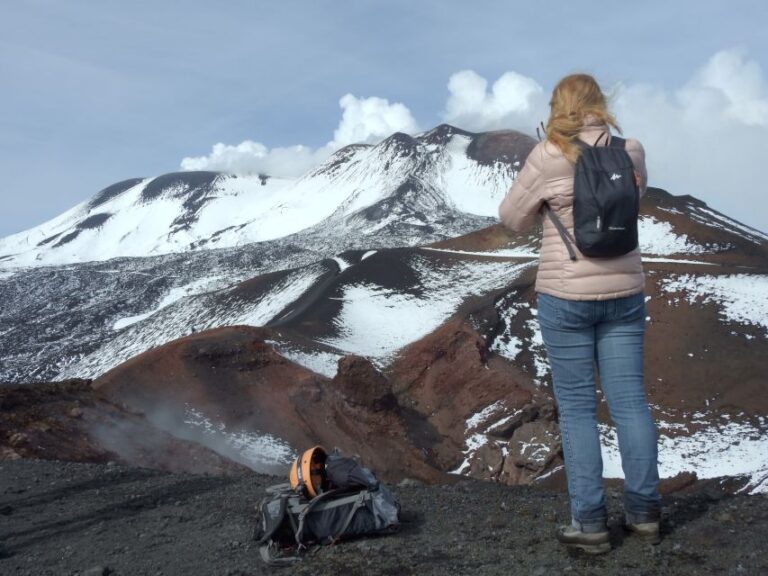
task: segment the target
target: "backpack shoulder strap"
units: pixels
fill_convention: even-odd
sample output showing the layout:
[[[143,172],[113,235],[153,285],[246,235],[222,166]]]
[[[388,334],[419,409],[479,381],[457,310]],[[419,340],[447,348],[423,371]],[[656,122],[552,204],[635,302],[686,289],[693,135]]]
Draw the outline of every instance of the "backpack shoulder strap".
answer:
[[[550,206],[545,203],[544,205],[550,219],[563,240],[566,246],[569,256],[572,261],[576,261],[577,259],[576,253],[574,248],[575,240],[572,239],[565,226],[562,222],[554,213]]]
[[[257,508],[260,515],[264,515],[264,509],[269,502],[279,498],[279,510],[271,525],[266,527],[264,534],[256,540],[261,558],[267,565],[276,567],[292,565],[301,559],[298,554],[291,556],[282,556],[277,553],[277,543],[271,538],[281,525],[287,514],[288,502],[290,497],[288,493],[283,490],[283,485],[279,485],[268,489],[274,496],[271,498],[265,498]],[[295,531],[291,517],[288,515],[289,520],[291,520],[292,527]],[[253,536],[256,538],[255,531]]]
[[[626,147],[626,139],[618,136],[611,136],[608,143],[608,146],[616,148],[622,148],[622,149]]]
[[[267,505],[271,502],[278,500],[279,504],[278,512],[275,516],[270,518],[271,522],[264,526],[264,532],[258,540],[258,544],[262,544],[268,542],[279,527],[286,515],[288,503],[288,495],[281,495],[277,498],[265,498],[257,507],[257,513],[260,518],[267,518],[266,509]]]
[[[582,149],[588,149],[593,147],[587,143],[579,138],[580,137],[576,137],[571,141]]]
[[[593,145],[591,145],[584,141],[579,138],[578,136],[573,139],[572,142],[580,147],[580,148],[584,149],[597,148],[602,139],[606,138],[607,145],[614,146],[612,142],[615,138],[623,142],[623,139],[610,135],[609,131],[605,129],[598,137]],[[623,143],[619,145],[623,147]]]
[[[259,553],[262,560],[269,566],[278,567],[282,567],[294,565],[302,559],[298,552],[292,556],[281,556],[277,553],[275,543],[270,542],[259,545]]]
[[[342,526],[338,531],[338,534],[332,538],[332,542],[337,542],[343,535],[349,526],[358,509],[362,507],[367,499],[370,499],[370,492],[366,489],[362,489],[354,499],[354,502]]]
[[[305,505],[298,515],[298,526],[295,532],[295,536],[296,542],[300,549],[304,547],[303,541],[306,518],[310,511],[316,507],[319,503],[344,493],[346,490],[336,489],[320,493]]]

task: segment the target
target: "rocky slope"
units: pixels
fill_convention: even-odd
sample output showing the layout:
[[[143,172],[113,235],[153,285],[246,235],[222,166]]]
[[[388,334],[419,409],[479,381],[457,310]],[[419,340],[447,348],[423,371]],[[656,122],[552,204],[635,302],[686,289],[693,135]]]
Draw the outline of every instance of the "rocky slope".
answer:
[[[85,203],[40,226],[0,240],[0,381],[23,382],[61,379],[68,367],[110,342],[124,330],[187,297],[206,294],[264,274],[308,266],[349,251],[412,246],[455,237],[494,223],[495,208],[532,146],[532,139],[514,131],[473,134],[444,124],[415,138],[398,133],[375,146],[351,146],[339,151],[323,165],[295,181],[281,183],[260,176],[238,177],[213,173],[174,173],[151,179],[133,179],[110,186]],[[194,322],[175,332],[173,338],[189,332]],[[258,318],[258,326],[272,319],[268,316]],[[207,327],[226,325],[214,319]]]
[[[455,575],[558,574],[589,575],[601,574],[698,576],[704,574],[765,574],[768,570],[768,559],[763,540],[768,527],[768,499],[764,496],[726,496],[711,485],[663,497],[663,542],[654,548],[625,535],[619,526],[620,500],[617,492],[609,489],[608,504],[613,521],[611,529],[612,552],[600,557],[586,557],[563,550],[552,538],[555,527],[569,518],[565,495],[528,487],[508,487],[486,482],[467,481],[448,486],[398,485],[393,489],[401,504],[402,530],[396,535],[352,541],[318,549],[289,571],[293,574],[391,575],[396,574]],[[283,479],[252,474],[224,477],[182,475],[114,466],[28,461],[0,462],[0,573],[24,576],[69,575],[220,575],[245,576],[276,573],[276,569],[263,566],[251,538],[254,506],[264,494],[265,487]]]
[[[535,316],[535,254],[498,228],[489,228],[429,247],[352,251],[310,266],[262,276],[207,296],[187,299],[124,331],[113,341],[71,368],[96,377],[122,359],[130,361],[113,369],[106,378],[157,394],[154,382],[164,382],[173,372],[159,363],[167,348],[161,347],[143,357],[135,354],[173,338],[184,338],[192,323],[203,328],[229,323],[263,323],[271,328],[264,340],[286,358],[316,373],[322,389],[337,375],[339,359],[351,354],[369,358],[392,389],[399,407],[405,410],[406,452],[416,446],[431,467],[514,484],[536,482],[563,484],[557,418],[548,386],[549,374]],[[707,479],[731,474],[742,479],[734,489],[765,491],[768,468],[765,460],[768,405],[764,394],[766,366],[766,243],[692,199],[672,197],[655,189],[644,202],[642,232],[646,256],[648,323],[646,367],[649,396],[660,428],[662,475],[669,478],[687,470]],[[606,475],[621,477],[615,433],[602,405]],[[180,387],[211,387],[199,372],[174,375],[173,395],[185,396]],[[272,432],[295,451],[303,445],[286,439],[284,428],[272,429],[253,418],[244,426],[253,432]],[[202,418],[232,426],[216,414],[227,414],[226,404],[209,403],[198,407]],[[253,401],[232,391],[228,403],[248,403]],[[376,378],[359,378],[359,387],[376,386]],[[132,367],[139,365],[143,376],[138,379]],[[183,414],[186,408],[178,402],[176,410]],[[667,213],[678,220],[662,220]]]
[[[161,430],[148,421],[143,413],[127,410],[99,395],[87,380],[73,380],[60,383],[39,384],[32,386],[0,385],[0,460],[39,459],[99,463],[115,462],[160,470],[227,475],[247,469],[200,444],[182,439]]]
[[[444,476],[439,470],[425,463],[422,453],[411,439],[406,414],[393,394],[390,383],[364,358],[350,356],[341,359],[336,377],[328,379],[291,362],[276,353],[268,342],[269,330],[246,327],[232,327],[213,330],[172,342],[136,357],[97,379],[93,384],[99,394],[117,403],[142,412],[158,427],[212,448],[263,472],[285,473],[298,446],[307,447],[318,443],[361,455],[388,479],[411,477],[433,482]]]
[[[411,475],[431,482],[448,471],[508,483],[564,484],[557,419],[548,385],[549,375],[535,317],[535,257],[496,227],[428,247],[353,251],[306,266],[267,274],[206,295],[185,298],[132,325],[68,370],[91,370],[84,375],[106,374],[95,382],[105,399],[145,415],[154,426],[179,438],[199,442],[232,459],[263,471],[282,471],[296,451],[317,441],[367,455],[393,480]],[[700,478],[738,477],[730,489],[757,492],[767,489],[765,377],[765,245],[733,227],[712,239],[713,218],[704,223],[685,217],[686,231],[653,221],[666,211],[674,216],[701,208],[691,199],[670,197],[657,190],[646,199],[645,242],[657,255],[646,257],[648,316],[647,382],[654,413],[660,427],[662,477],[671,478],[682,472],[696,472]],[[621,477],[615,437],[607,412],[601,408],[607,477]],[[212,328],[241,323],[266,324],[269,328]],[[726,256],[731,251],[741,263],[735,267]]]
[[[201,443],[226,457],[264,471],[280,471],[296,452],[317,441],[364,453],[393,480],[407,475],[433,482],[449,472],[514,484],[562,485],[563,468],[545,353],[538,329],[534,285],[538,235],[511,236],[489,218],[531,141],[514,132],[471,134],[443,125],[416,138],[398,133],[376,146],[354,146],[341,151],[324,166],[277,191],[259,177],[256,192],[220,175],[188,174],[131,182],[103,191],[85,207],[39,229],[55,239],[9,254],[0,273],[0,379],[19,383],[75,377],[96,378],[99,397],[130,414],[139,413],[160,433]],[[660,430],[662,476],[696,471],[700,478],[734,477],[731,490],[768,491],[768,427],[765,389],[768,370],[768,237],[708,208],[698,200],[651,189],[641,204],[640,238],[647,276],[648,337],[646,373],[650,398]],[[71,248],[82,257],[107,257],[135,244],[157,253],[178,249],[181,253],[97,262],[17,268],[32,253],[34,262],[59,262]],[[615,433],[601,406],[606,476],[621,477]],[[96,218],[111,205],[110,214],[159,215],[141,223],[134,243],[121,244],[120,217]],[[271,237],[262,210],[272,214],[281,234],[304,227],[289,236],[239,246],[240,242]],[[233,228],[213,228],[222,211],[241,223]],[[3,246],[32,245],[32,235],[5,240]],[[11,431],[0,440],[12,452]],[[260,216],[252,221],[246,199]]]

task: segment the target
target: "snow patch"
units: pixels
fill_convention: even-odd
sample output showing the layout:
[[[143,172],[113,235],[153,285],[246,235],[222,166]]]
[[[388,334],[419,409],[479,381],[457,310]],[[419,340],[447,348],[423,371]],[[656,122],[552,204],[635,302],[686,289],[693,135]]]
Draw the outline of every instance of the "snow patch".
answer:
[[[546,358],[546,351],[538,320],[534,318],[526,322],[527,327],[531,334],[529,342],[529,347],[532,355],[537,378],[534,378],[534,383],[541,385],[544,379],[549,375],[550,369],[548,361]],[[531,312],[535,317],[537,316],[537,309],[532,307]]]
[[[707,208],[699,207],[695,207],[696,211],[704,214],[711,219],[707,224],[735,234],[756,244],[760,244],[768,239],[768,235],[760,231],[742,224],[723,215],[717,213]]]
[[[660,280],[661,288],[668,293],[679,294],[691,305],[697,302],[706,303],[713,302],[721,307],[720,314],[725,320],[742,324],[758,326],[768,331],[768,276],[758,275],[737,274],[725,276],[699,275],[682,275]]]
[[[413,293],[386,288],[375,284],[363,283],[345,286],[341,298],[342,308],[333,322],[338,334],[321,341],[325,344],[346,352],[366,356],[383,364],[387,364],[398,350],[432,332],[450,317],[466,298],[505,286],[532,263],[517,264],[489,262],[462,262],[445,268],[420,256],[413,256],[410,261],[411,267],[420,279],[419,291]]]
[[[137,323],[151,316],[161,308],[157,308],[149,312],[133,316],[122,318],[116,321],[113,325],[113,330],[117,331]]]
[[[437,170],[434,179],[457,209],[466,213],[497,218],[498,208],[517,175],[517,170],[505,163],[497,163],[491,166],[482,165],[471,159],[467,154],[467,148],[473,139],[462,135],[454,135],[446,146],[441,158],[437,159],[435,163]]]
[[[496,412],[504,408],[503,402],[498,401],[488,406],[470,417],[466,422],[466,430],[473,430],[477,428]]]
[[[338,265],[339,266],[339,270],[340,274],[342,272],[351,266],[351,264],[342,258],[337,256],[332,258]]]
[[[485,434],[477,433],[471,435],[465,439],[465,441],[467,448],[463,453],[465,457],[461,464],[455,469],[448,472],[451,474],[455,474],[459,475],[464,473],[470,465],[470,461],[471,457],[478,449],[487,444],[488,440],[487,436]]]
[[[646,263],[669,263],[686,264],[690,264],[712,266],[717,265],[713,263],[695,260],[677,259],[666,258],[650,257],[643,256],[642,261]]]
[[[536,477],[533,482],[538,482],[545,479],[562,470],[564,470],[564,465],[558,465],[545,473],[541,475]]]
[[[267,473],[273,473],[277,470],[284,470],[297,455],[296,451],[285,441],[273,435],[256,431],[229,431],[223,422],[214,422],[202,412],[187,405],[185,411],[184,424],[202,433],[204,437],[203,443],[226,456],[231,457],[258,472]]]
[[[148,312],[120,319],[114,322],[113,326],[113,330],[117,331],[142,321],[183,298],[194,295],[215,290],[226,286],[227,282],[225,277],[217,276],[197,280],[183,286],[174,287],[164,296],[156,307]]]
[[[489,442],[488,433],[502,425],[522,412],[522,410],[517,410],[510,414],[500,419],[496,419],[482,431],[476,431],[492,417],[501,411],[505,410],[505,404],[501,401],[497,401],[469,417],[466,421],[465,428],[468,435],[465,441],[467,448],[463,452],[464,458],[461,464],[455,469],[449,472],[452,474],[462,474],[466,471],[470,464],[471,459],[477,450]],[[502,446],[505,457],[508,452],[508,447]]]
[[[723,477],[745,476],[749,478],[749,484],[745,489],[749,494],[768,493],[768,433],[749,424],[728,422],[724,425],[709,424],[705,428],[687,436],[669,436],[663,433],[659,433],[659,473],[661,478],[670,478],[682,472],[695,472],[700,479]],[[603,476],[607,478],[624,478],[615,427],[601,424],[601,447],[603,462]]]
[[[422,247],[421,250],[426,250],[464,255],[504,258],[539,258],[539,252],[525,247],[506,249],[499,249],[491,251],[479,252],[481,251],[467,251],[455,250],[427,247]]]
[[[649,216],[642,216],[638,222],[638,232],[640,248],[643,254],[651,254],[663,256],[681,253],[688,254],[700,254],[708,252],[704,247],[690,241],[685,234],[675,234],[671,223],[659,221]]]
[[[290,312],[289,306],[317,281],[320,276],[328,270],[326,265],[317,264],[292,271],[259,298],[246,300],[231,298],[224,303],[209,293],[196,294],[185,299],[183,304],[173,303],[153,312],[152,319],[129,327],[108,343],[62,371],[58,378],[80,377],[94,378],[133,356],[172,340],[189,335],[192,330],[199,331],[226,326],[242,325],[263,326],[283,311]]]
[[[311,287],[319,278],[319,271],[312,269],[298,271],[288,276],[281,282],[262,297],[259,301],[254,303],[248,302],[234,309],[223,325],[242,324],[254,326],[262,326],[273,320],[280,320],[276,316],[287,308]],[[282,316],[289,314],[291,310],[287,310]]]
[[[272,344],[278,353],[289,360],[312,371],[322,375],[328,378],[332,378],[336,375],[338,367],[338,360],[344,356],[337,354],[320,350],[310,351],[301,350],[288,346],[284,343],[275,341],[264,341],[267,343]]]

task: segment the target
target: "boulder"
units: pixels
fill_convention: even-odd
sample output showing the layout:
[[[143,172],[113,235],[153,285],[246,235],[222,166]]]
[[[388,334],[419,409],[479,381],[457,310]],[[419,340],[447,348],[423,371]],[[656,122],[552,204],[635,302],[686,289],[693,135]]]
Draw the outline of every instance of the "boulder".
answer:
[[[490,442],[477,449],[470,459],[468,475],[473,478],[477,478],[485,480],[493,480],[498,478],[501,473],[504,463],[504,456],[502,447],[497,442]]]
[[[561,448],[561,441],[558,427],[555,422],[539,421],[526,423],[516,430],[509,444],[509,458],[513,461],[515,466],[522,467],[537,472],[544,469],[557,455]]]
[[[396,407],[397,401],[393,393],[391,383],[376,368],[367,358],[354,355],[348,355],[339,359],[337,372],[332,381],[332,385],[336,391],[340,393],[347,402],[355,405],[367,407],[375,411]]]

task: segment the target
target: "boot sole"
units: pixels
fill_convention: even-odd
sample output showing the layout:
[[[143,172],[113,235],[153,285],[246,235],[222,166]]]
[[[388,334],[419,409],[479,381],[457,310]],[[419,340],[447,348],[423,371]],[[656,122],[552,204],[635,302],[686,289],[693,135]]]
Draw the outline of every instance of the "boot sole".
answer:
[[[587,554],[594,555],[598,555],[608,553],[611,549],[611,545],[608,541],[604,543],[594,544],[566,543],[563,543],[566,547],[580,550]]]
[[[661,543],[661,538],[659,533],[652,534],[645,534],[637,532],[629,532],[633,537],[640,540],[645,543],[653,545],[657,545]]]
[[[640,531],[632,529],[625,525],[624,530],[632,537],[640,540],[645,543],[649,544],[654,545],[660,544],[662,539],[659,531],[647,532]]]

